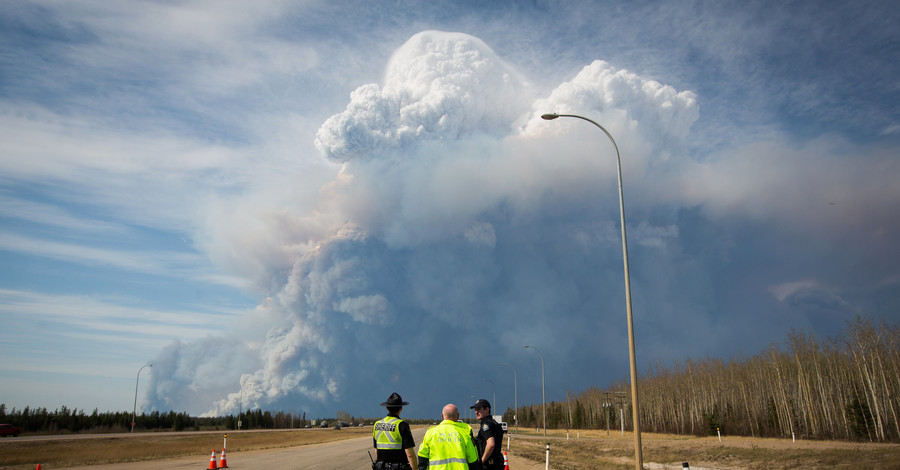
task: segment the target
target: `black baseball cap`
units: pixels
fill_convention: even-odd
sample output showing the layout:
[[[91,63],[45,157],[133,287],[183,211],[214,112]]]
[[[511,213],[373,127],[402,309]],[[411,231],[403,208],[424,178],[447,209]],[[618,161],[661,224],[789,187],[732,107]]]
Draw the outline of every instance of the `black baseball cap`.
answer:
[[[489,402],[485,399],[478,399],[475,403],[474,405],[470,406],[470,409],[483,408],[491,408],[491,406]]]

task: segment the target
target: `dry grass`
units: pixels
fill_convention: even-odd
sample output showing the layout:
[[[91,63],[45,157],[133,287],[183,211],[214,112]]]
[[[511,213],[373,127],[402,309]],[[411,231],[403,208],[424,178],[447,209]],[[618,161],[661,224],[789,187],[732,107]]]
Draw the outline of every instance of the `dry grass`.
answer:
[[[214,449],[221,449],[225,432],[205,433],[189,432],[173,433],[147,433],[134,436],[122,436],[108,437],[93,435],[89,437],[31,441],[11,438],[0,440],[0,469],[33,468],[35,461],[54,468],[84,465],[130,462],[196,455],[208,455]],[[371,435],[371,427],[347,428],[339,431],[330,429],[310,429],[287,431],[253,432],[228,432],[227,447],[232,452],[291,447],[359,437]]]
[[[759,439],[727,436],[720,443],[717,438],[643,433],[641,438],[645,465],[662,464],[681,469],[681,462],[689,462],[693,468],[701,467],[725,469],[883,469],[900,468],[900,445],[825,441],[799,441],[792,443],[790,439]],[[208,455],[212,449],[220,449],[224,432],[204,433],[184,432],[180,433],[147,433],[134,436],[91,436],[84,438],[65,438],[43,441],[30,441],[9,438],[0,440],[0,469],[34,469],[34,462],[40,461],[49,468],[148,460],[195,455]],[[633,436],[627,432],[624,437],[614,430],[608,437],[605,431],[572,431],[567,441],[565,431],[551,431],[546,440],[538,433],[522,433],[525,437],[514,436],[510,454],[544,463],[546,442],[551,444],[551,468],[576,470],[633,468]],[[371,435],[371,427],[336,430],[327,429],[257,432],[228,432],[228,450],[234,452],[299,446]]]
[[[692,467],[707,467],[725,469],[892,469],[900,468],[900,445],[825,441],[798,441],[794,443],[789,439],[762,439],[738,437],[723,437],[721,444],[717,438],[642,433],[642,450],[645,466],[660,464],[680,469],[682,462],[689,462]],[[550,445],[551,467],[571,469],[610,469],[633,468],[634,445],[633,434],[613,432],[608,437],[605,431],[581,431],[578,439],[576,432],[570,432],[568,441],[565,432],[556,431],[547,435],[554,438],[545,440],[538,434],[529,434],[537,439],[513,439],[513,454],[535,461],[544,462],[547,441]]]

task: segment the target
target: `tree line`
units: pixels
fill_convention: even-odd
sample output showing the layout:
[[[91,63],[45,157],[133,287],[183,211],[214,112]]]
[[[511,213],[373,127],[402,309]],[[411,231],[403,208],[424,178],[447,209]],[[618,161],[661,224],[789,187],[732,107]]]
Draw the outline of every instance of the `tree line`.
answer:
[[[345,411],[337,411],[336,418],[318,419],[309,419],[306,412],[266,411],[255,409],[235,414],[217,417],[193,417],[185,412],[143,412],[134,416],[135,431],[186,431],[206,429],[236,430],[240,421],[240,430],[265,429],[291,429],[315,426],[323,422],[332,424],[343,423],[354,426],[364,423],[372,423],[380,418],[359,418]],[[63,406],[55,410],[39,407],[28,407],[9,410],[5,403],[0,403],[0,423],[7,423],[22,427],[25,432],[53,434],[68,433],[108,433],[127,432],[131,431],[132,411],[104,412],[94,409],[89,415],[84,409],[70,408]],[[426,424],[432,420],[406,420],[414,424]]]
[[[88,415],[85,410],[62,406],[54,411],[43,407],[15,409],[8,410],[6,404],[0,404],[0,422],[12,424],[23,428],[25,432],[39,432],[53,434],[67,432],[77,433],[85,431],[98,432],[125,432],[131,430],[132,412],[100,412],[96,408]],[[162,413],[157,411],[150,413],[143,413],[134,417],[138,429],[181,430],[197,427],[199,418],[192,418],[186,413]]]
[[[51,434],[88,432],[103,433],[126,432],[131,431],[132,412],[125,411],[111,412],[100,412],[95,408],[89,415],[84,409],[68,408],[64,406],[54,410],[39,407],[8,410],[6,404],[0,404],[0,422],[12,424],[23,428],[25,432],[46,433]],[[306,427],[314,422],[306,417],[305,412],[299,414],[283,411],[274,412],[257,409],[245,411],[239,414],[216,417],[193,417],[185,412],[143,412],[134,416],[135,431],[178,431],[208,429],[236,430],[240,421],[240,429],[286,429]],[[338,420],[358,425],[359,420],[345,412],[338,412]]]
[[[784,349],[774,345],[753,357],[729,360],[710,358],[667,365],[660,362],[639,380],[641,431],[701,435],[727,434],[748,436],[898,442],[900,436],[900,325],[858,316],[849,322],[839,337],[821,340],[809,333],[790,331]],[[629,384],[623,380],[603,390],[592,388],[565,401],[546,404],[547,428],[597,429],[633,429]],[[519,425],[527,427],[541,427],[543,420],[541,404],[519,407]],[[509,423],[514,423],[512,410],[508,410],[503,417]]]

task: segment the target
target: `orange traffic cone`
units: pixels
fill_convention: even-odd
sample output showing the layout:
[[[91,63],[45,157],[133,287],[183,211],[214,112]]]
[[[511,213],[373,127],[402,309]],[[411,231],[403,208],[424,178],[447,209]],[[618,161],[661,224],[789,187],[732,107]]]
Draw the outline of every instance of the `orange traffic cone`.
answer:
[[[208,470],[214,470],[218,468],[216,462],[216,451],[214,450],[213,449],[210,462],[208,468]]]
[[[219,468],[228,468],[226,458],[226,452],[224,448],[223,448],[220,459],[219,464]]]
[[[508,463],[507,452],[505,451],[503,452],[504,464],[504,470],[510,470],[509,467]]]

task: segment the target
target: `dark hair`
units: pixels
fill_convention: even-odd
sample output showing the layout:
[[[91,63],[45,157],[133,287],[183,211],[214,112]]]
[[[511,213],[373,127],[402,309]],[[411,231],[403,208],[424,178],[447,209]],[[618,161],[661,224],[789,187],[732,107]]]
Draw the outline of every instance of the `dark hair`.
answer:
[[[387,406],[386,408],[389,414],[395,414],[399,412],[402,408],[402,406]]]

